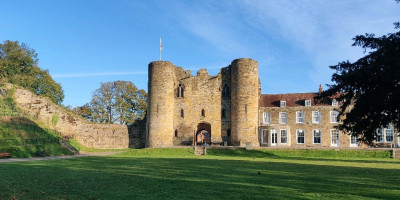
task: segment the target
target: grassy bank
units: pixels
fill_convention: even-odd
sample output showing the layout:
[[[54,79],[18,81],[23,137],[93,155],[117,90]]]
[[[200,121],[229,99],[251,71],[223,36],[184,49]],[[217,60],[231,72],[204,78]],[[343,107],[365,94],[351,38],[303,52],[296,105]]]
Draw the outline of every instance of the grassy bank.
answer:
[[[66,160],[55,160],[0,164],[0,175],[2,179],[0,183],[0,199],[195,199],[344,199],[400,199],[400,186],[397,182],[400,178],[400,161],[386,158],[371,158],[345,159],[333,157],[313,158],[271,155],[263,151],[259,151],[263,156],[255,157],[256,151],[238,151],[214,150],[205,156],[195,156],[190,149],[140,149],[127,152],[107,157],[93,157],[77,158]]]
[[[22,158],[38,156],[49,156],[68,155],[73,154],[58,143],[58,137],[49,130],[41,128],[36,122],[21,114],[15,104],[13,97],[13,90],[10,88],[5,96],[0,96],[0,152],[5,152],[10,153],[13,158]]]
[[[11,156],[15,158],[22,158],[40,156],[48,156],[69,155],[73,154],[69,150],[65,149],[58,141],[58,137],[52,133],[48,130],[43,129],[34,122],[26,118],[22,117],[0,117],[0,152],[6,152],[11,153]]]

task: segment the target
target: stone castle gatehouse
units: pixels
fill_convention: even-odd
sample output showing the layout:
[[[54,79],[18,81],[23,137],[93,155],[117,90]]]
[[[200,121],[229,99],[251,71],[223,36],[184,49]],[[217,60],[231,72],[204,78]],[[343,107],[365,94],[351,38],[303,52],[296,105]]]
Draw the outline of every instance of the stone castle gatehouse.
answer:
[[[216,76],[210,76],[206,70],[202,69],[197,72],[197,76],[192,76],[190,71],[176,66],[167,61],[155,61],[150,63],[148,67],[149,74],[148,91],[148,104],[146,128],[146,147],[167,147],[198,144],[211,145],[245,146],[250,144],[254,147],[262,146],[299,147],[359,147],[357,138],[341,132],[333,127],[339,123],[335,109],[339,103],[335,99],[321,104],[314,104],[313,97],[318,93],[273,94],[261,94],[260,82],[258,74],[258,64],[255,60],[244,58],[235,60],[227,67],[222,68]],[[377,131],[378,135],[377,142],[380,146],[395,144],[400,145],[395,129],[389,125]]]

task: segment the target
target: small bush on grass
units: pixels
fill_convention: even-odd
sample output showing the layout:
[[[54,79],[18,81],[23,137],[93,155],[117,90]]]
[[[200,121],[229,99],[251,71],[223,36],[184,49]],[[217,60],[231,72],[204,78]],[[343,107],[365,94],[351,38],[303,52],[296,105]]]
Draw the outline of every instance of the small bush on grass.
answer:
[[[57,112],[56,115],[55,113],[52,117],[52,120],[51,121],[52,125],[55,125],[53,126],[57,125],[57,124],[59,120],[59,116]]]

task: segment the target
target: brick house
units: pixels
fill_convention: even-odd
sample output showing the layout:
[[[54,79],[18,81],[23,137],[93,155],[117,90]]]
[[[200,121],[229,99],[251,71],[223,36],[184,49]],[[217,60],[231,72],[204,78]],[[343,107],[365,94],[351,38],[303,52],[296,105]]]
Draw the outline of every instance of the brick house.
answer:
[[[319,93],[293,93],[289,94],[261,94],[259,102],[259,122],[260,146],[273,147],[318,147],[355,148],[366,145],[359,143],[356,137],[335,128],[340,121],[337,117],[339,113],[337,110],[339,102],[333,99],[323,103],[315,103],[313,99]],[[377,130],[378,137],[375,143],[378,146],[384,146],[389,147],[393,144],[399,145],[399,138],[392,125]],[[319,91],[322,92],[322,87],[320,86]]]

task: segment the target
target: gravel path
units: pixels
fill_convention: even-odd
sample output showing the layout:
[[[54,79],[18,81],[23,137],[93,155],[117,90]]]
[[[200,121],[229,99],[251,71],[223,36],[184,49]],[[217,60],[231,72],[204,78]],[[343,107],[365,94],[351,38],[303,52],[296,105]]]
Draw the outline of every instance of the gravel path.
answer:
[[[114,152],[105,152],[83,153],[75,155],[65,156],[44,157],[40,157],[24,158],[16,158],[4,159],[0,159],[0,163],[11,162],[21,162],[30,161],[47,160],[66,159],[81,157],[98,156],[106,156],[124,152],[126,151],[116,151]]]

